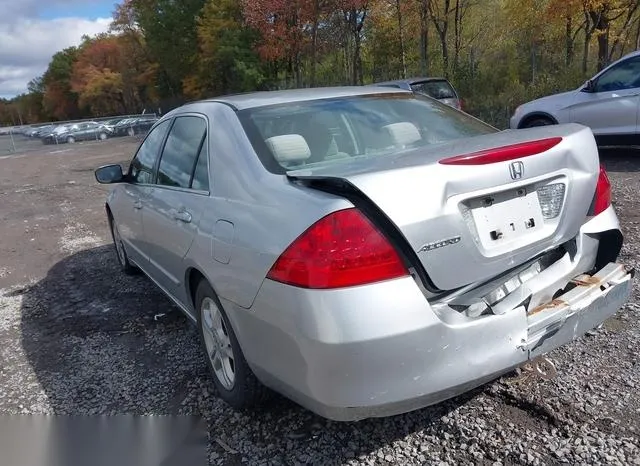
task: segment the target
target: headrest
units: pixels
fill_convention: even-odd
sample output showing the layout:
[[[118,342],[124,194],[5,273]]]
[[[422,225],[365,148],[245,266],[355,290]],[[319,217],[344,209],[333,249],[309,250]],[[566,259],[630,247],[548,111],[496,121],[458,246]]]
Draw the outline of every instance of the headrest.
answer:
[[[422,139],[418,128],[413,124],[409,122],[397,122],[399,123],[390,124],[383,127],[390,135],[393,141],[396,146],[406,146]]]
[[[279,163],[284,163],[301,162],[307,160],[311,155],[310,149],[304,137],[298,134],[286,134],[268,138],[265,142],[272,152],[274,156]]]

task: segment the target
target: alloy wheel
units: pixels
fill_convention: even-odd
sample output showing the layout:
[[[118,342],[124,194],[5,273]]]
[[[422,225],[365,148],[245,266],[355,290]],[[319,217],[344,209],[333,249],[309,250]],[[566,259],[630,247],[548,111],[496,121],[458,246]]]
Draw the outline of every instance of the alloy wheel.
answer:
[[[221,311],[212,298],[206,296],[201,303],[201,323],[207,355],[210,359],[214,372],[215,376],[225,389],[231,390],[235,383],[235,359],[229,335]]]

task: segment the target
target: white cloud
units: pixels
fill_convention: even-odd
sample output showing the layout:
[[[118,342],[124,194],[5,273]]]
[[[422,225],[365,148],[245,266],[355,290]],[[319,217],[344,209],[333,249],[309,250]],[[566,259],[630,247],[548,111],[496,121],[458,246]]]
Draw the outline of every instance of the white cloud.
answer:
[[[100,18],[93,20],[82,18],[67,17],[47,20],[43,19],[32,19],[24,16],[11,18],[4,15],[0,21],[0,97],[11,97],[26,91],[27,82],[45,72],[53,54],[67,47],[80,44],[83,34],[91,36],[108,30],[112,18]]]

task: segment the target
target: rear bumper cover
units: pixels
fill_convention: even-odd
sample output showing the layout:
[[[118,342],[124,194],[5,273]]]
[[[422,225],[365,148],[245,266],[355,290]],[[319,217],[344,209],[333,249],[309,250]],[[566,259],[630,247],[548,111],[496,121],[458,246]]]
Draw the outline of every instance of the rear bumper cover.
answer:
[[[616,313],[631,294],[633,270],[617,263],[609,263],[591,277],[572,273],[574,287],[552,300],[543,301],[528,312],[521,304],[502,314],[470,318],[446,306],[433,309],[411,277],[366,286],[327,291],[305,290],[265,280],[251,310],[236,307],[230,302],[223,302],[250,365],[260,381],[320,415],[335,420],[346,421],[400,414],[440,402],[483,384],[582,335]],[[595,257],[595,251],[586,246],[594,241],[585,238],[593,232],[584,232],[584,255]],[[576,254],[576,267],[583,267],[586,259]],[[566,278],[549,269],[558,282],[566,283]],[[540,284],[541,293],[547,293],[548,283]],[[539,275],[544,283],[551,277]]]

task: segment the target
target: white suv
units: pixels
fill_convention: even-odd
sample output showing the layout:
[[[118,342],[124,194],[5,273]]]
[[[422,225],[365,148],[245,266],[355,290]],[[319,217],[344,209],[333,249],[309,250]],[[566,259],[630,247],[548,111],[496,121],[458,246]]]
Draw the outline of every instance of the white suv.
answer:
[[[591,128],[600,146],[640,145],[640,129],[638,119],[640,104],[640,50],[623,57],[597,74],[578,89],[541,98],[524,104],[517,108],[510,122],[510,128],[515,129],[574,122],[582,124]]]

